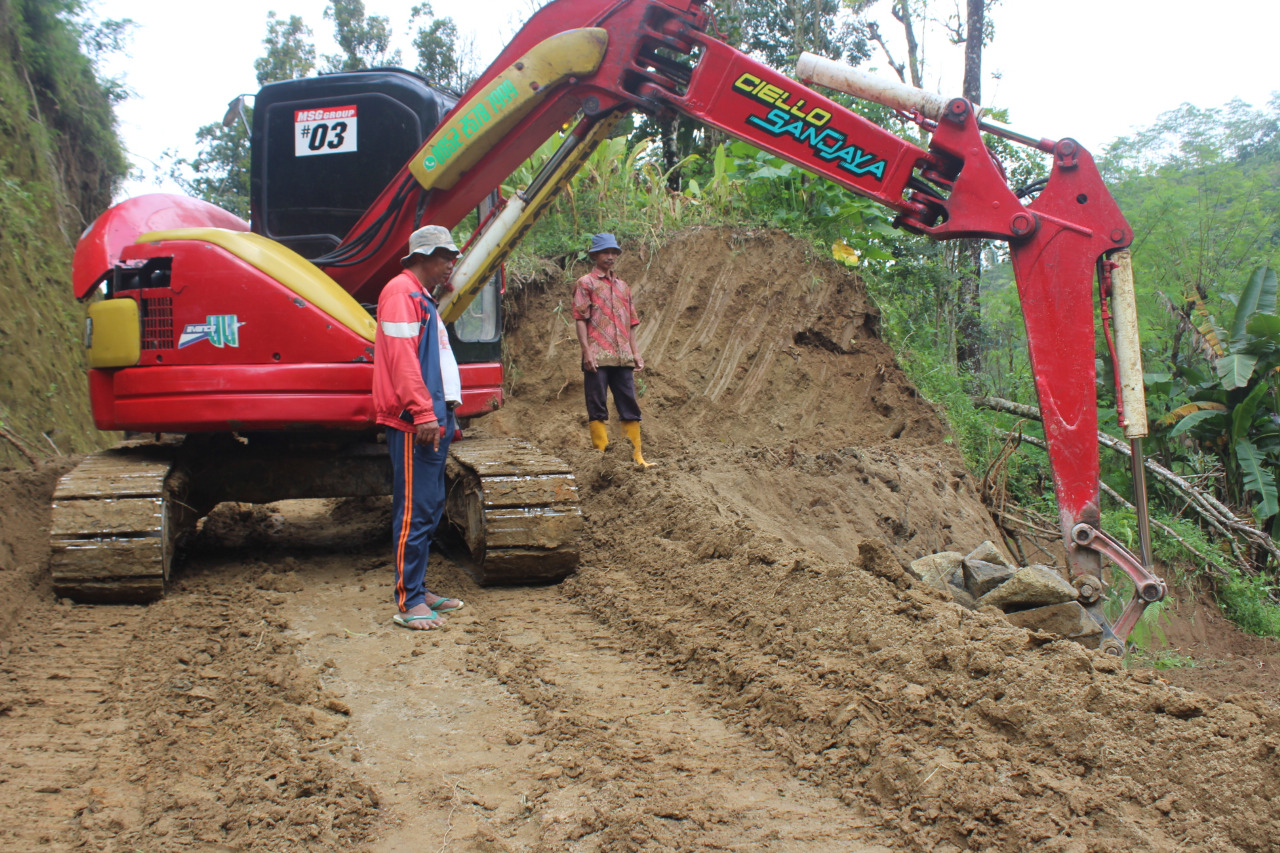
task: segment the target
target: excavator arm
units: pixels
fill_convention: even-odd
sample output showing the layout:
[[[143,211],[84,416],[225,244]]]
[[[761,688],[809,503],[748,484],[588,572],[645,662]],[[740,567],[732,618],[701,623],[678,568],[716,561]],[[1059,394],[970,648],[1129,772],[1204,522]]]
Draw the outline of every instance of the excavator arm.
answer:
[[[1016,196],[982,138],[984,129],[1003,133],[963,99],[945,100],[892,84],[879,88],[807,56],[799,75],[910,112],[929,136],[927,149],[903,140],[808,86],[752,59],[712,35],[706,0],[555,0],[537,12],[378,198],[336,251],[315,262],[358,298],[369,301],[398,268],[398,256],[412,229],[425,222],[455,226],[553,134],[569,127],[564,143],[531,184],[483,223],[457,268],[443,314],[453,320],[621,115],[631,111],[685,115],[777,155],[895,211],[897,226],[939,240],[977,237],[1008,242],[1018,284],[1070,568],[1083,603],[1104,626],[1104,647],[1116,652],[1146,605],[1162,598],[1166,587],[1142,559],[1100,530],[1093,282],[1099,271],[1105,288],[1134,236],[1086,150],[1070,138],[1054,142],[1004,134],[1053,155],[1052,172],[1043,190],[1027,205]],[[1105,555],[1133,579],[1137,592],[1112,633],[1101,615],[1101,560]],[[1126,401],[1130,412],[1142,406],[1139,362],[1138,399]]]

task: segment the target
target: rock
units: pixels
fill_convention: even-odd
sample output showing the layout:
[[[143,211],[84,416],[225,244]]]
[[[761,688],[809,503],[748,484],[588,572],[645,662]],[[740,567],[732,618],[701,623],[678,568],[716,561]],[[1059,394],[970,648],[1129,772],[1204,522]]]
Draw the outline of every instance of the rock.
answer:
[[[974,597],[981,597],[1010,579],[1016,570],[1005,565],[966,558],[963,563],[964,586]]]
[[[978,599],[978,606],[996,606],[1005,612],[1062,603],[1075,600],[1077,596],[1075,588],[1052,569],[1043,565],[1031,565],[1016,571],[1010,579]]]
[[[1102,636],[1102,629],[1077,601],[1068,602],[1009,613],[1005,618],[1011,623],[1028,629],[1048,632],[1078,642],[1087,647],[1095,649],[1099,647]]]
[[[971,594],[965,588],[947,583],[944,590],[951,595],[953,601],[969,610],[977,610],[977,599]]]
[[[919,704],[927,698],[929,694],[928,689],[920,685],[912,683],[909,683],[901,692],[902,697],[909,703],[913,705]]]
[[[949,582],[958,586],[962,584],[962,568],[964,556],[957,552],[947,551],[921,557],[910,564],[910,569],[923,583],[945,591]]]
[[[1018,567],[1009,561],[992,541],[986,540],[965,557],[965,561],[975,561],[1002,565],[1015,572]]]

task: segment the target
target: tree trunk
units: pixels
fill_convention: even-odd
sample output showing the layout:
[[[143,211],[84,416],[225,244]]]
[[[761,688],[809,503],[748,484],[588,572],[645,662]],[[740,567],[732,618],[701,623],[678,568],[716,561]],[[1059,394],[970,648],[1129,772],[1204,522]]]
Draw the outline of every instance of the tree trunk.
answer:
[[[664,170],[667,174],[667,185],[669,190],[673,192],[681,192],[681,178],[680,171],[676,168],[680,161],[680,157],[676,137],[676,123],[678,119],[669,115],[662,115],[658,119],[664,166]]]
[[[896,0],[891,10],[892,15],[903,26],[904,34],[907,44],[907,70],[911,79],[910,84],[916,88],[923,88],[921,66],[919,55],[919,45],[914,29],[910,0]]]
[[[959,259],[960,280],[959,295],[959,323],[956,356],[959,367],[972,378],[980,369],[982,332],[981,325],[980,286],[982,243],[981,239],[965,239],[962,243]],[[981,100],[981,58],[984,28],[984,0],[967,0],[967,19],[965,35],[965,65],[963,85],[963,97],[976,107]]]

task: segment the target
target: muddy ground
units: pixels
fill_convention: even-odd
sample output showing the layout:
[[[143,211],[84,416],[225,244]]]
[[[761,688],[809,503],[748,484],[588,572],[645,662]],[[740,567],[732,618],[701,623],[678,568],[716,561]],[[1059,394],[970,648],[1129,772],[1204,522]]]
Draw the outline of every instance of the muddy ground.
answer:
[[[177,568],[171,595],[151,607],[87,607],[54,601],[45,575],[47,498],[70,459],[0,476],[0,849],[140,851],[643,851],[1274,850],[1280,837],[1280,658],[1273,643],[1239,635],[1193,590],[1185,592],[1164,632],[1197,666],[1157,673],[1010,626],[995,614],[967,612],[912,582],[901,566],[919,555],[999,539],[937,414],[910,388],[878,335],[877,315],[855,277],[779,235],[717,231],[686,234],[654,256],[624,255],[621,269],[641,303],[646,456],[660,467],[636,472],[619,436],[603,456],[589,449],[567,284],[531,285],[512,293],[512,401],[473,431],[524,436],[573,464],[588,525],[581,570],[558,586],[478,589],[457,549],[433,557],[434,588],[469,602],[442,630],[417,635],[390,625],[388,507],[386,500],[288,502],[267,507],[224,505],[213,513]]]

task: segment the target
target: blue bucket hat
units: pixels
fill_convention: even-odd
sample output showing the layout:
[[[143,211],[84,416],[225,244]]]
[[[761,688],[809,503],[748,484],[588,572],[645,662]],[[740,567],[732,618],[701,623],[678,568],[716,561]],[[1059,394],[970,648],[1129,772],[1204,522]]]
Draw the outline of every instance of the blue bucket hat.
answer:
[[[588,253],[591,254],[610,249],[622,251],[615,237],[612,233],[599,233],[594,235]]]

